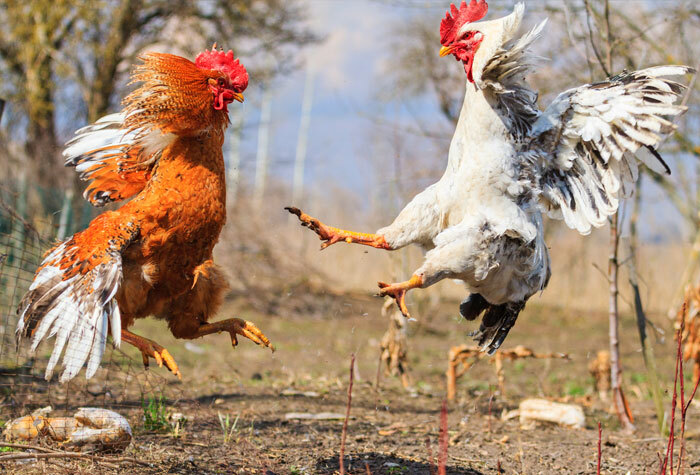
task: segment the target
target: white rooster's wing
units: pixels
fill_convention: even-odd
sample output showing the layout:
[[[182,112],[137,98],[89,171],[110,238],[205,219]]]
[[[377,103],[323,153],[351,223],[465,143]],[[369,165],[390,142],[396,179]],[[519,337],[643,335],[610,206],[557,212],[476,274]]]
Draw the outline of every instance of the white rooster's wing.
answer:
[[[638,176],[637,159],[642,160],[655,170],[660,163],[668,174],[669,169],[655,150],[664,135],[674,130],[675,126],[667,118],[681,113],[687,108],[673,104],[686,87],[681,84],[661,77],[687,74],[693,69],[683,66],[660,66],[629,73],[625,72],[602,82],[582,86],[560,94],[534,124],[530,136],[521,149],[523,178],[532,183],[540,207],[551,217],[564,220],[569,227],[587,235],[593,226],[599,227],[617,210],[620,197],[628,197]]]

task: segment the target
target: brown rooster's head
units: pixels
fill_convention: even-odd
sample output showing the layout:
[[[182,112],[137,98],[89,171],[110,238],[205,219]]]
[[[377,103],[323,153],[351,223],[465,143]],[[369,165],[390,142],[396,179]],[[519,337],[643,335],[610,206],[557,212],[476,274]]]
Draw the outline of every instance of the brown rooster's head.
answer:
[[[225,53],[221,50],[216,50],[216,43],[211,50],[207,50],[199,54],[195,60],[195,66],[204,72],[208,79],[208,85],[213,95],[213,105],[214,109],[227,111],[227,105],[235,100],[243,103],[243,97],[242,93],[246,88],[248,84],[248,74],[245,68],[234,56],[231,50]]]
[[[516,4],[513,14],[495,20],[479,22],[486,14],[488,10],[488,6],[485,0],[471,0],[469,4],[462,0],[459,10],[453,3],[440,25],[441,45],[440,56],[451,54],[455,56],[456,60],[463,62],[468,81],[479,83],[483,69],[488,62],[503,44],[512,38],[520,23],[524,8],[522,3]]]

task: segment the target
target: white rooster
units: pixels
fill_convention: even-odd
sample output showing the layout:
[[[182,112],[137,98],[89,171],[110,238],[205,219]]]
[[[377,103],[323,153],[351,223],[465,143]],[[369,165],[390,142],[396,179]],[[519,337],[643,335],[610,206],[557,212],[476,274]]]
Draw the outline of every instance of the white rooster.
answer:
[[[463,63],[467,77],[465,99],[449,151],[447,168],[441,179],[413,198],[391,225],[372,234],[356,233],[328,226],[294,208],[286,208],[324,240],[323,248],[340,241],[359,243],[392,251],[415,242],[427,250],[423,264],[407,282],[391,284],[379,283],[380,295],[393,296],[406,317],[405,291],[430,286],[445,278],[462,279],[472,294],[460,304],[460,313],[470,321],[485,312],[479,329],[474,335],[480,346],[491,353],[501,345],[529,297],[545,288],[550,276],[549,254],[543,236],[542,213],[561,220],[584,235],[603,224],[618,208],[619,199],[629,195],[638,176],[636,153],[641,149],[668,172],[668,167],[653,149],[675,126],[665,117],[678,115],[686,108],[673,104],[685,86],[661,77],[690,73],[691,69],[684,66],[661,66],[619,75],[602,82],[581,86],[561,93],[543,113],[537,108],[537,93],[531,90],[523,78],[538,59],[527,50],[545,26],[546,20],[517,40],[513,39],[521,23],[524,7],[517,3],[512,14],[496,20],[479,22],[489,9],[484,0],[475,0],[450,9],[440,25],[442,56],[450,54]]]

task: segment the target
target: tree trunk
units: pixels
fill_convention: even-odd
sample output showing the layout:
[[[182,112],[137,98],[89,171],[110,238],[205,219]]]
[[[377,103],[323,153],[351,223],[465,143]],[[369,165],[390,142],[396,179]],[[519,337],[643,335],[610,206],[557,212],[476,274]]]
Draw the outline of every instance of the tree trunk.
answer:
[[[43,61],[32,62],[26,71],[27,78],[26,95],[28,118],[27,140],[25,147],[25,151],[32,165],[32,179],[34,183],[45,189],[58,188],[61,184],[61,178],[65,176],[58,152],[59,148],[55,131],[55,118],[53,106],[52,88],[52,64],[49,58],[44,58]]]
[[[609,291],[609,331],[611,374],[611,384],[613,403],[621,423],[625,429],[633,430],[632,416],[623,393],[621,377],[622,373],[619,351],[619,344],[618,277],[619,263],[618,259],[619,237],[619,227],[618,212],[610,218],[610,253],[608,267]]]

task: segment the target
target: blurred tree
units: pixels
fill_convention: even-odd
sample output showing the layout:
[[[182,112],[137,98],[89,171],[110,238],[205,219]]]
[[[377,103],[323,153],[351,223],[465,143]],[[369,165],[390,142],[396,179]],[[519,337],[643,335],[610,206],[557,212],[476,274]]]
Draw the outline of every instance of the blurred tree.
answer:
[[[244,59],[253,76],[261,73],[262,61],[256,61],[255,56],[265,55],[268,64],[279,64],[278,69],[264,73],[272,74],[295,67],[293,50],[317,40],[306,24],[306,11],[298,0],[224,0],[202,1],[170,0],[101,0],[93,2],[70,0],[6,0],[0,3],[0,22],[6,26],[6,32],[0,38],[0,73],[9,80],[0,91],[9,96],[15,116],[23,126],[15,135],[16,139],[23,140],[39,185],[53,187],[64,174],[58,152],[60,148],[56,115],[57,109],[72,111],[76,118],[63,126],[69,132],[75,128],[74,123],[92,122],[109,111],[122,94],[131,64],[144,48],[155,45],[158,49],[179,52],[191,56],[216,41],[227,48],[234,48],[238,56],[255,55],[251,60]],[[74,101],[78,90],[82,101]],[[270,62],[269,57],[279,60]]]
[[[39,183],[48,186],[55,186],[57,181],[55,153],[57,142],[55,123],[54,65],[56,54],[63,46],[83,9],[66,0],[38,0],[29,2],[9,0],[0,3],[0,21],[4,26],[5,31],[0,37],[0,66],[3,78],[2,91],[13,105],[13,111],[20,110],[25,118],[26,128],[23,135],[27,156],[36,158],[33,162],[33,171]]]

